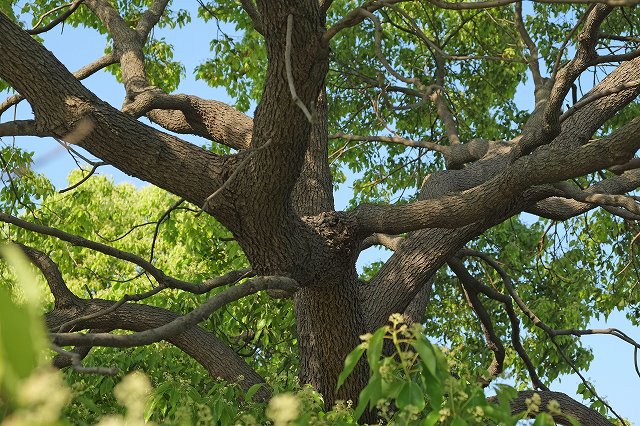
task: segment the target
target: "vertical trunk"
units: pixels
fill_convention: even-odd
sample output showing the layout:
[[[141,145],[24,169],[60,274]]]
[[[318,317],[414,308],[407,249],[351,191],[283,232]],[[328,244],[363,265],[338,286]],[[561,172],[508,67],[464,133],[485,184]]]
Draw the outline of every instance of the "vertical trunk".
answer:
[[[333,282],[321,287],[305,288],[298,291],[295,297],[295,307],[300,355],[300,378],[302,383],[309,383],[324,395],[326,408],[331,408],[338,399],[357,401],[359,393],[366,384],[368,377],[367,367],[363,362],[358,365],[347,382],[336,392],[337,379],[343,367],[345,356],[360,343],[359,336],[364,333],[363,318],[358,296],[358,282],[355,268],[346,274],[341,282]]]
[[[335,273],[318,274],[331,277],[329,282],[316,283],[317,286],[300,289],[295,296],[295,307],[300,355],[300,383],[309,383],[324,395],[327,408],[331,408],[337,399],[356,400],[359,392],[366,383],[367,371],[364,364],[354,371],[352,380],[348,381],[339,392],[336,392],[336,382],[347,354],[359,343],[359,337],[364,331],[354,261],[339,265],[329,265],[339,270]],[[317,119],[313,126],[303,168],[292,195],[292,202],[297,213],[302,216],[316,215],[334,209],[332,185],[328,160],[327,105],[325,92],[322,91],[316,104]]]

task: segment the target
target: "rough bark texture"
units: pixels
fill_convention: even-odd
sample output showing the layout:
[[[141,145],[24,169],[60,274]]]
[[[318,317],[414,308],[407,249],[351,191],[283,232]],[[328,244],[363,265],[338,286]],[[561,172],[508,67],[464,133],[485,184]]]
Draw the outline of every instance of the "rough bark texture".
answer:
[[[345,28],[355,25],[385,5],[375,2],[350,12],[331,29],[326,30],[326,11],[332,3],[304,0],[242,2],[265,40],[268,58],[262,95],[252,120],[226,104],[189,95],[169,95],[148,84],[142,48],[168,2],[156,1],[134,29],[130,27],[107,0],[84,1],[113,38],[113,53],[100,64],[119,62],[127,94],[121,111],[99,100],[45,48],[0,13],[0,76],[32,105],[35,120],[0,124],[0,135],[50,135],[80,146],[126,173],[154,184],[201,207],[227,227],[240,243],[255,273],[293,278],[301,288],[293,296],[300,354],[300,379],[321,391],[329,408],[338,399],[356,400],[368,377],[364,361],[336,394],[336,383],[345,357],[359,342],[359,336],[385,324],[392,313],[405,312],[412,321],[422,321],[435,273],[469,241],[503,220],[527,210],[551,218],[569,218],[602,204],[612,213],[638,218],[640,210],[622,199],[593,196],[625,193],[640,186],[640,175],[633,167],[625,168],[639,148],[640,118],[635,118],[606,137],[591,140],[596,130],[640,94],[640,85],[623,86],[640,79],[640,58],[631,56],[584,96],[595,99],[561,122],[561,104],[577,75],[598,60],[593,43],[580,43],[575,59],[552,79],[542,79],[536,70],[536,107],[519,137],[509,141],[474,140],[461,145],[444,96],[432,96],[452,146],[437,146],[449,168],[425,178],[418,201],[400,205],[361,205],[349,212],[335,212],[328,156],[328,109],[324,86],[329,64],[329,40]],[[205,366],[211,374],[231,380],[242,373],[246,387],[263,381],[243,360],[211,333],[196,327],[167,338]],[[76,327],[102,330],[123,329],[142,332],[175,320],[176,314],[151,306],[124,304],[117,309],[80,322]],[[80,315],[93,315],[114,303],[101,300],[81,300],[66,290],[59,271],[36,253],[30,254],[47,278],[56,299],[55,310],[46,317],[52,330]],[[396,252],[369,283],[358,281],[355,265],[362,246],[385,243]],[[199,135],[237,150],[235,155],[219,156],[137,121],[143,114],[169,131]],[[621,175],[608,178],[584,191],[564,192],[556,183],[615,166]],[[597,33],[597,27],[612,10],[600,5],[590,9],[581,40]],[[608,424],[594,412],[567,401],[573,415],[586,424]],[[392,137],[387,140],[413,146],[425,145]],[[445,84],[443,69],[436,71],[439,84]],[[548,393],[546,397],[566,402],[562,395]],[[521,408],[521,397],[514,402],[514,410]],[[388,236],[407,233],[402,239]],[[307,118],[302,104],[312,113]]]

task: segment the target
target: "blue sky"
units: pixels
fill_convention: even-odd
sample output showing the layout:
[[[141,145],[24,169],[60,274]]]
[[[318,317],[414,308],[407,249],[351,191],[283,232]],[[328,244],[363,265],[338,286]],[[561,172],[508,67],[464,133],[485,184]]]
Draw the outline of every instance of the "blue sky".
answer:
[[[640,406],[637,402],[640,389],[640,379],[633,370],[633,348],[610,336],[585,336],[583,342],[594,349],[595,358],[589,371],[583,374],[595,384],[599,393],[608,400],[619,413],[636,424],[640,424]],[[217,35],[215,24],[205,24],[195,18],[193,23],[178,31],[169,32],[155,31],[155,37],[165,36],[175,47],[175,59],[185,64],[187,75],[177,91],[226,102],[232,102],[223,90],[211,88],[201,81],[195,80],[192,72],[194,67],[209,57],[209,41]],[[93,32],[60,26],[44,35],[46,45],[72,72],[101,56],[105,45],[105,37]],[[57,142],[50,139],[20,138],[15,141],[20,148],[35,151],[35,169],[47,175],[59,190],[66,186],[66,176],[76,165]],[[110,74],[102,72],[83,81],[85,85],[103,99],[116,107],[120,106],[124,97],[124,90]],[[640,331],[629,323],[622,313],[615,313],[607,321],[603,319],[591,322],[590,326],[596,328],[617,327],[628,333],[633,338],[640,341]],[[574,395],[579,381],[578,376],[566,376],[551,389]],[[99,168],[99,173],[112,175],[117,182],[128,181],[140,186],[144,183],[125,175],[112,167]],[[521,107],[531,108],[533,104],[532,89],[523,85],[516,100]],[[387,257],[389,253],[381,250],[368,250],[362,257],[360,264]],[[337,195],[337,209],[344,208],[350,196],[350,190],[347,184]],[[18,118],[31,118],[31,110],[24,101],[17,110]],[[13,118],[13,108],[2,115],[1,121],[7,121]],[[195,8],[197,2],[193,0],[185,3],[182,7]],[[3,143],[13,143],[9,138],[4,138]]]

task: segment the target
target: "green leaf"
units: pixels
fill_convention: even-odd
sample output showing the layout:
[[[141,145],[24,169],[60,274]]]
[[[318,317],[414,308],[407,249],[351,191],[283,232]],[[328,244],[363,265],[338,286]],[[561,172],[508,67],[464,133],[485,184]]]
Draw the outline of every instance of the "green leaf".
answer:
[[[382,380],[380,374],[374,374],[370,379],[368,384],[365,387],[359,394],[359,401],[354,413],[355,418],[358,419],[361,417],[368,405],[371,408],[376,405],[381,396],[381,384]]]
[[[351,373],[361,358],[365,350],[364,348],[359,345],[359,346],[349,353],[345,359],[343,371],[339,375],[336,387],[336,390],[340,388],[344,383],[347,378]]]
[[[437,359],[433,347],[430,342],[423,338],[417,338],[415,342],[413,343],[413,347],[419,355],[421,360],[431,375],[436,379],[438,379],[437,370]]]
[[[36,285],[37,280],[30,268],[28,261],[22,251],[14,245],[7,244],[0,248],[0,253],[14,269],[17,279],[15,288],[20,289],[23,303],[16,302],[17,296],[4,285],[0,284],[0,363],[3,367],[0,371],[0,393],[5,393],[12,399],[20,382],[30,376],[38,366],[44,362],[44,354],[47,344],[44,324],[39,313],[38,291]]]
[[[468,423],[462,418],[457,416],[455,417],[453,417],[451,422],[451,426],[467,426]]]
[[[433,410],[427,415],[422,423],[422,426],[434,426],[438,421],[440,417],[440,415],[438,411],[437,410]]]
[[[555,422],[552,417],[552,416],[547,413],[541,413],[537,415],[534,423],[533,426],[555,426]]]
[[[396,401],[398,408],[403,409],[409,406],[415,407],[418,411],[422,411],[425,406],[425,398],[421,388],[417,383],[413,382],[406,382],[400,391],[400,392]]]
[[[246,393],[245,396],[245,402],[249,402],[252,401],[253,397],[258,391],[261,387],[267,385],[264,383],[259,383],[252,385]]]
[[[367,354],[367,358],[371,371],[375,372],[377,371],[382,353],[384,338],[386,331],[385,327],[381,327],[373,333],[372,337],[368,340]]]

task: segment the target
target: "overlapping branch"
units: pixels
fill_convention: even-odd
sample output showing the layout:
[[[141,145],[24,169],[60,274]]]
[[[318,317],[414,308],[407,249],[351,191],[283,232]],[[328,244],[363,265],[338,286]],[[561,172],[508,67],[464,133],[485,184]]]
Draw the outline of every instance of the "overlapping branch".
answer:
[[[517,292],[508,273],[503,269],[501,265],[487,254],[469,249],[461,250],[462,255],[473,256],[479,258],[492,267],[500,276],[510,296],[523,313],[528,317],[535,326],[541,329],[546,333],[565,361],[580,378],[582,382],[592,395],[600,401],[613,414],[619,419],[622,424],[626,424],[625,420],[603,399],[599,396],[594,388],[585,378],[576,366],[574,362],[567,356],[555,339],[556,336],[567,335],[580,336],[590,334],[610,334],[621,339],[634,347],[636,351],[640,348],[640,344],[625,334],[616,329],[597,330],[553,329],[546,324],[531,310]]]
[[[72,335],[58,332],[70,325],[77,329],[92,329],[90,333],[84,336],[98,335],[96,341],[88,344],[84,341],[73,351],[66,351],[54,342],[53,349],[60,354],[54,361],[59,368],[70,366],[82,373],[111,374],[116,371],[109,368],[86,368],[81,365],[81,360],[89,351],[91,347],[100,345],[100,339],[111,335],[103,332],[118,329],[135,331],[145,336],[153,335],[157,339],[152,341],[166,340],[177,346],[202,364],[213,377],[221,377],[233,382],[240,376],[244,376],[246,380],[239,384],[246,390],[254,384],[263,382],[262,378],[239,356],[212,333],[206,331],[196,325],[199,320],[224,305],[254,292],[272,288],[285,288],[289,291],[295,291],[297,285],[293,280],[281,277],[260,277],[236,287],[232,287],[218,294],[185,317],[164,309],[145,305],[95,299],[85,300],[78,297],[69,290],[55,262],[43,252],[27,246],[19,244],[27,256],[43,274],[54,297],[54,310],[46,314],[45,319],[50,330],[58,331],[51,336],[59,336],[59,341],[66,345],[65,339],[92,340],[78,335]],[[237,280],[237,272],[218,278],[228,284]],[[270,394],[266,386],[257,393],[256,398],[265,399]],[[139,295],[128,300],[141,300],[144,295]],[[131,339],[135,334],[118,336]],[[230,275],[234,281],[227,281]]]
[[[236,274],[230,274],[222,278],[216,278],[197,284],[191,283],[168,276],[161,270],[148,261],[139,256],[132,253],[123,251],[108,245],[87,239],[77,235],[71,234],[56,228],[29,222],[0,211],[0,221],[12,224],[29,231],[51,236],[76,246],[84,247],[107,255],[122,260],[135,264],[151,275],[158,283],[163,288],[170,288],[179,289],[196,294],[202,294],[222,285],[226,285],[237,280]]]
[[[279,290],[294,293],[298,288],[297,282],[287,277],[266,277],[254,278],[240,285],[226,289],[212,297],[190,312],[163,325],[143,331],[126,335],[120,335],[105,333],[76,334],[72,333],[52,333],[51,336],[55,344],[62,345],[102,346],[117,347],[129,347],[146,345],[162,340],[166,340],[189,329],[208,318],[213,312],[230,303],[257,292],[267,290]]]

